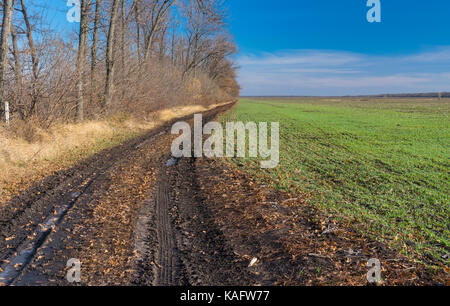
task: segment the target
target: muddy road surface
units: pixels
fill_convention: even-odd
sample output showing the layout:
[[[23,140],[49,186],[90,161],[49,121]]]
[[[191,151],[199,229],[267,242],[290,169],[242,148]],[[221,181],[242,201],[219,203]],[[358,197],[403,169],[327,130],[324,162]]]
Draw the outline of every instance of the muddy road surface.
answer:
[[[0,285],[135,285],[139,286],[184,285],[367,285],[367,260],[375,257],[382,262],[383,284],[445,284],[445,274],[430,272],[419,264],[410,261],[384,245],[357,234],[316,211],[301,198],[282,193],[258,182],[244,172],[222,160],[198,158],[184,158],[168,162],[171,158],[170,147],[174,137],[170,132],[173,121],[142,136],[100,153],[80,162],[72,168],[56,173],[31,187],[0,207]],[[73,267],[66,264],[72,259],[81,262],[80,282],[69,282],[67,275]],[[228,105],[203,113],[204,123],[212,120],[232,106]],[[191,116],[179,120],[193,121]]]

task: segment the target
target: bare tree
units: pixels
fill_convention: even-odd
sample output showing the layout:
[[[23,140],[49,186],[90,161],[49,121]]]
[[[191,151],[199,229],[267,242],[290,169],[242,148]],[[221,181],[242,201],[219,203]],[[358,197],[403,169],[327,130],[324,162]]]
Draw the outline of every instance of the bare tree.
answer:
[[[141,46],[140,42],[141,38],[140,36],[141,32],[141,27],[140,16],[141,4],[140,0],[136,0],[134,1],[135,7],[134,5],[135,13],[136,33],[136,46],[137,50],[138,60],[139,66],[142,61],[141,58]]]
[[[107,41],[106,62],[106,79],[104,99],[104,107],[106,108],[110,106],[112,99],[113,90],[114,84],[114,75],[115,69],[114,50],[115,32],[117,20],[118,11],[120,0],[113,0],[111,10],[109,28]]]
[[[14,66],[13,64],[17,85],[18,83],[19,90],[21,90],[23,84],[22,75],[22,71],[19,53],[20,53],[17,41],[17,37],[16,32],[12,26],[11,33],[12,42],[13,48],[13,52],[12,50],[14,61]]]
[[[222,34],[225,15],[223,8],[223,0],[189,0],[184,6],[183,11],[187,21],[185,33],[186,37],[186,49],[184,59],[184,69],[183,74],[185,75],[193,71],[195,76],[197,68],[205,63],[212,57],[220,57],[224,58],[233,52],[227,38]]]
[[[94,91],[96,87],[96,83],[95,74],[97,62],[98,43],[99,39],[100,14],[101,4],[102,6],[102,0],[96,0],[95,12],[94,19],[93,38],[91,50],[91,71],[90,75],[91,89],[91,101],[92,99],[92,94]]]
[[[34,111],[39,98],[39,93],[37,88],[39,79],[39,61],[36,47],[34,41],[33,34],[33,30],[24,0],[21,0],[21,10],[25,24],[26,28],[26,35],[28,43],[31,60],[32,66],[32,87],[31,100],[31,104],[27,112],[28,116],[32,114]]]
[[[13,26],[11,29],[12,47],[12,51],[14,63],[10,64],[13,68],[16,82],[16,102],[13,106],[14,110],[18,112],[21,119],[25,119],[25,114],[24,114],[22,105],[18,105],[22,97],[23,91],[23,83],[22,68],[20,60],[20,52],[17,40],[18,40],[16,32]]]
[[[89,30],[90,18],[90,0],[81,0],[81,10],[80,23],[79,42],[78,51],[76,72],[77,80],[77,116],[76,114],[77,121],[82,121],[84,118],[84,109],[83,86],[83,76],[85,64],[87,44]]]
[[[159,28],[169,9],[175,4],[177,0],[153,0],[149,5],[149,21],[144,27],[145,38],[145,42],[144,61],[145,61],[149,58],[152,46],[153,46],[153,40]]]
[[[120,40],[121,60],[121,70],[124,71],[125,69],[125,48],[126,40],[125,38],[127,29],[126,16],[126,0],[122,0],[121,7],[120,12],[121,10],[121,21],[120,36]]]
[[[47,24],[44,5],[24,0],[15,1],[18,14],[13,20],[13,0],[0,2],[3,7],[3,23],[0,29],[8,36],[2,36],[1,81],[1,97],[7,96],[11,106],[12,117],[27,120],[32,117],[40,122],[41,126],[47,126],[56,120],[82,120],[87,117],[96,118],[105,112],[122,111],[145,116],[161,107],[169,107],[177,104],[212,103],[229,99],[239,94],[239,87],[235,80],[235,69],[231,57],[236,49],[224,26],[224,14],[221,6],[222,0],[94,0],[81,0],[81,19],[78,33],[72,32],[73,39],[79,38],[77,48],[69,41],[59,35],[58,30]],[[119,92],[120,104],[112,105],[115,92]],[[89,90],[91,103],[86,103],[87,88]],[[92,39],[90,49],[88,51],[89,37],[92,33]],[[100,103],[94,103],[94,97],[101,97]],[[90,67],[86,61],[90,52]],[[5,10],[8,2],[11,10]],[[104,64],[99,61],[105,57]],[[108,13],[102,13],[106,8]]]
[[[3,112],[4,106],[4,96],[5,76],[5,72],[7,65],[8,61],[9,45],[12,23],[12,18],[14,7],[14,0],[3,0],[3,18],[1,34],[0,51],[0,104]]]

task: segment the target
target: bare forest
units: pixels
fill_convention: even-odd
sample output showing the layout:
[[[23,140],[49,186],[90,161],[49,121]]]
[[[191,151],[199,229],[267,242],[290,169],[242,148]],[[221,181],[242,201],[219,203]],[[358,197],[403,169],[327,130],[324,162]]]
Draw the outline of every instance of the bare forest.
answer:
[[[3,0],[1,4],[0,93],[0,116],[5,122],[5,102],[9,103],[9,116],[12,124],[19,122],[34,122],[45,128],[56,122],[67,122],[97,119],[117,113],[125,113],[145,119],[148,114],[159,109],[182,105],[200,104],[204,105],[232,100],[239,95],[239,87],[235,80],[235,67],[231,58],[237,50],[226,24],[227,13],[221,0],[80,0],[80,19],[76,30],[68,37],[49,25],[45,15],[48,10],[46,1],[36,0]]]

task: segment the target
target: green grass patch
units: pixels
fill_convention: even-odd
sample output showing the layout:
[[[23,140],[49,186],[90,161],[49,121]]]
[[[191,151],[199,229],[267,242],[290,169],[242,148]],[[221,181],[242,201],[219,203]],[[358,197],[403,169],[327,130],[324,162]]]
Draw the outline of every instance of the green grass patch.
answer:
[[[450,101],[407,99],[304,99],[293,100],[241,99],[237,107],[222,117],[222,121],[280,122],[280,165],[274,169],[260,169],[253,159],[232,159],[249,171],[272,181],[274,186],[287,191],[300,191],[313,194],[309,200],[316,206],[344,221],[355,223],[357,228],[378,239],[400,248],[409,255],[419,255],[449,264],[445,256],[450,252],[449,230],[450,224],[449,202],[450,136],[449,119]]]

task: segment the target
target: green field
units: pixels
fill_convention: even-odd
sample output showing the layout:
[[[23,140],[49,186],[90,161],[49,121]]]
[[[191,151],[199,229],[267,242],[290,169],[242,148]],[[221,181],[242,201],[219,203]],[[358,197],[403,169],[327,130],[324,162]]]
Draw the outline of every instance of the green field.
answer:
[[[344,222],[349,222],[364,233],[397,247],[409,255],[427,262],[438,261],[448,265],[448,254],[450,250],[449,230],[450,226],[449,194],[450,152],[450,129],[449,125],[450,101],[433,99],[307,99],[282,99],[241,99],[234,110],[225,115],[221,120],[228,121],[280,122],[280,163],[277,169],[260,169],[254,159],[233,160],[252,173],[273,182],[275,187],[295,192],[312,193],[309,202]]]

